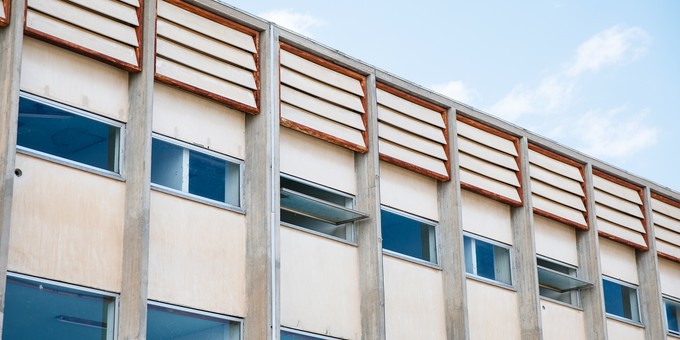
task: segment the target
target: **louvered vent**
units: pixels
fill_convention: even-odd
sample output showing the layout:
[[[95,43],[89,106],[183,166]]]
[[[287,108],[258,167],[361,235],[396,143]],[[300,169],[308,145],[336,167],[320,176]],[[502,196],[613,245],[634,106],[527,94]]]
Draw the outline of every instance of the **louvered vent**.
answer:
[[[156,68],[156,78],[166,83],[209,98],[245,112],[254,113],[259,112],[258,53],[258,33],[254,31],[206,11],[194,7],[177,0],[158,2]]]
[[[379,127],[379,147],[381,159],[394,164],[443,181],[448,181],[450,170],[449,166],[446,117],[446,110],[442,108],[413,97],[407,94],[382,84],[378,84],[377,95]]]
[[[282,43],[280,51],[281,107],[281,125],[291,128],[358,152],[365,152],[367,148],[366,143],[365,78],[358,74],[286,44]]]
[[[583,166],[575,162],[530,144],[529,156],[532,199],[532,203],[535,213],[581,229],[588,229],[584,187]]]
[[[600,235],[642,250],[647,250],[646,231],[644,225],[644,218],[641,195],[641,189],[633,185],[618,179],[599,172],[594,172],[593,178],[595,191],[594,196],[596,203],[596,212],[598,230]]]
[[[652,200],[653,220],[655,227],[656,248],[659,255],[674,261],[680,262],[680,202],[671,200],[659,195],[652,194]]]
[[[482,194],[506,203],[516,205],[522,205],[520,193],[521,187],[519,173],[518,139],[512,136],[464,117],[458,116],[457,135],[460,169],[460,179],[462,187]]]
[[[139,20],[141,16],[141,8],[138,0],[99,1],[85,0],[28,0],[27,6],[25,32],[29,35],[130,71],[136,71],[140,70],[139,57],[139,52],[141,30]]]
[[[0,3],[0,26],[5,26],[9,24],[9,10],[10,0],[1,0]]]

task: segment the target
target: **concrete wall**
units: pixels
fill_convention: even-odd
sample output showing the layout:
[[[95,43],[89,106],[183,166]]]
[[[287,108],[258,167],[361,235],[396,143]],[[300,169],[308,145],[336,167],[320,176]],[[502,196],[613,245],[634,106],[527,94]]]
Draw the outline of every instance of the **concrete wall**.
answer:
[[[668,295],[678,298],[680,298],[680,263],[674,262],[663,258],[659,258],[659,269],[662,293]]]
[[[386,326],[386,333],[387,339],[393,340],[428,339],[446,339],[446,327],[444,313],[444,301],[441,271],[436,269],[417,264],[404,260],[385,255],[384,260],[385,302]]]
[[[537,254],[577,266],[578,266],[578,256],[576,242],[576,230],[572,227],[534,214],[535,240]]]
[[[510,207],[507,205],[474,193],[462,190],[462,217],[463,229],[476,234],[508,244],[513,244],[511,224]]]
[[[245,302],[245,216],[240,214],[159,192],[152,191],[151,196],[149,263],[149,299],[220,313],[243,317],[246,311]]]
[[[45,97],[120,121],[127,122],[128,112],[128,73],[124,71],[63,49],[31,38],[25,37],[22,64],[21,90]]]
[[[437,185],[437,181],[433,179],[385,162],[380,162],[380,190],[381,204],[427,218],[435,221],[439,220]]]
[[[608,339],[612,339],[639,340],[645,339],[644,328],[613,319],[607,319],[607,331]]]
[[[541,300],[541,315],[543,334],[543,339],[550,340],[575,340],[586,339],[585,326],[583,316],[583,311],[545,300]]]
[[[280,231],[281,241],[281,325],[285,326],[331,336],[350,339],[361,339],[361,326],[358,249],[354,246],[291,228],[281,227]]]
[[[600,250],[602,274],[614,278],[633,284],[638,285],[639,283],[638,278],[636,257],[634,248],[600,237],[599,241],[600,245]]]
[[[471,279],[467,279],[467,288],[468,310],[470,334],[470,339],[475,340],[486,340],[497,339],[512,340],[521,338],[520,323],[519,319],[516,293],[508,289],[502,288],[496,286]]]
[[[13,215],[10,239],[9,270],[116,292],[120,291],[121,279],[123,222],[124,210],[124,183],[119,181],[32,157],[18,154],[16,158],[16,167],[22,170],[23,175],[15,178],[14,196],[12,208]]]

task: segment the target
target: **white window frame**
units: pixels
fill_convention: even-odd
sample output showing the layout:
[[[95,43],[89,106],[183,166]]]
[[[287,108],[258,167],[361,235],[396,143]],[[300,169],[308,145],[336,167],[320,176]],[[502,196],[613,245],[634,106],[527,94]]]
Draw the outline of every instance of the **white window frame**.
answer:
[[[606,280],[620,285],[626,287],[631,288],[635,291],[637,308],[637,314],[640,320],[634,320],[612,314],[606,312],[606,299],[604,295],[604,288],[603,291],[603,296],[602,296],[605,309],[605,313],[607,317],[624,322],[639,326],[644,326],[642,317],[640,301],[639,286],[617,279],[610,277],[611,276],[602,275],[602,280]]]
[[[570,293],[572,302],[568,303],[550,298],[539,294],[540,298],[548,300],[555,303],[561,304],[572,307],[581,308],[581,304],[580,291],[583,288],[573,289]],[[579,267],[554,259],[538,254],[537,255],[537,260],[539,259],[568,269],[573,270],[573,274],[565,274],[577,279],[581,279],[579,276]],[[543,267],[550,270],[551,268]],[[538,262],[536,266],[540,266]],[[540,288],[540,280],[539,282],[539,290]]]
[[[437,269],[441,269],[439,251],[440,251],[439,247],[438,222],[431,220],[400,210],[385,205],[381,205],[380,209],[394,214],[399,215],[411,220],[428,225],[432,227],[432,232],[430,235],[430,242],[434,242],[434,251],[430,248],[430,256],[434,258],[433,261],[429,261],[411,256],[395,251],[383,248],[382,250],[384,254],[432,267]],[[382,233],[382,219],[381,221],[381,235]]]
[[[666,294],[662,294],[662,299],[664,314],[664,324],[666,332],[668,335],[680,338],[680,332],[672,331],[671,332],[670,328],[666,311],[666,300],[670,302],[675,304],[680,305],[680,298],[677,298]],[[680,320],[677,321],[680,323]]]
[[[20,97],[24,98],[77,115],[92,120],[114,127],[118,128],[119,132],[117,138],[116,163],[117,171],[111,171],[93,166],[26,147],[17,144],[16,147],[17,152],[59,164],[85,171],[118,180],[124,180],[124,173],[125,125],[124,123],[108,118],[71,106],[46,98],[35,95],[21,90]]]
[[[347,223],[345,224],[347,239],[343,238],[321,232],[288,222],[280,220],[281,225],[320,236],[352,245],[357,245],[356,236],[356,226],[354,222]],[[349,194],[302,178],[282,172],[280,172],[280,177],[317,189],[351,200],[350,206],[345,208],[354,209],[356,208],[356,200],[355,196]],[[281,184],[280,186],[281,190],[283,187]]]
[[[209,205],[229,210],[243,214],[245,213],[244,207],[244,161],[236,158],[207,149],[182,141],[153,132],[152,138],[183,148],[187,158],[190,150],[230,162],[239,166],[239,207],[230,204],[194,194],[188,193],[188,180],[185,180],[189,172],[188,164],[183,164],[183,186],[182,191],[151,182],[151,188],[155,190]]]
[[[514,282],[514,272],[513,268],[514,254],[512,246],[501,242],[468,232],[464,232],[463,235],[468,237],[475,241],[477,240],[488,243],[494,246],[508,250],[510,282],[509,284],[504,282],[484,277],[478,275],[476,252],[472,249],[472,257],[473,273],[469,273],[465,270],[466,277],[507,288],[515,291]],[[465,256],[464,241],[463,243],[463,257]],[[473,247],[477,246],[473,241]]]
[[[119,309],[120,299],[119,294],[76,285],[37,277],[8,271],[7,276],[51,285],[85,292],[110,297],[114,299],[113,305],[114,313],[114,323],[111,330],[112,337],[111,340],[119,338],[117,334],[119,319]],[[107,331],[109,331],[109,327],[107,323]]]
[[[147,300],[147,305],[152,305],[184,312],[192,314],[201,315],[224,320],[239,323],[240,333],[239,340],[244,340],[244,323],[242,318],[235,317],[227,315],[189,308],[154,300]]]
[[[290,328],[282,326],[280,328],[280,332],[284,331],[287,332],[315,338],[321,340],[341,340],[344,338],[331,337],[319,334],[309,332]]]

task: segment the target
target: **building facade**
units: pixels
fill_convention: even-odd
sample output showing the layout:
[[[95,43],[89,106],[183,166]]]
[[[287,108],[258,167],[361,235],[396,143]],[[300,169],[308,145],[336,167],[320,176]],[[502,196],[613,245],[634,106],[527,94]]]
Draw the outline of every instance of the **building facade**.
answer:
[[[0,0],[0,151],[2,211],[0,241],[0,299],[3,339],[680,339],[680,194],[416,85],[232,7],[209,0],[108,1]]]

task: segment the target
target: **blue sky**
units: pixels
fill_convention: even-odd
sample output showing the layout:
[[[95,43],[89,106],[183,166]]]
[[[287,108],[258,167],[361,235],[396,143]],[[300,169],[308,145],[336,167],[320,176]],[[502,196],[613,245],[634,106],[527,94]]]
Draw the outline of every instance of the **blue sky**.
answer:
[[[228,4],[270,20],[379,68],[458,100],[679,192],[680,190],[680,31],[680,1],[577,1],[555,0],[511,2],[507,1],[398,1],[222,0]]]

